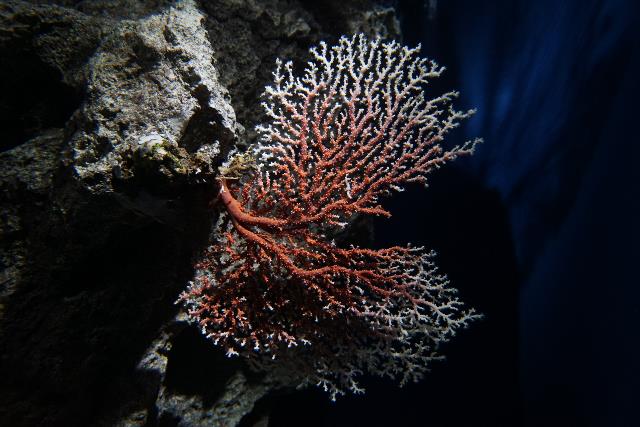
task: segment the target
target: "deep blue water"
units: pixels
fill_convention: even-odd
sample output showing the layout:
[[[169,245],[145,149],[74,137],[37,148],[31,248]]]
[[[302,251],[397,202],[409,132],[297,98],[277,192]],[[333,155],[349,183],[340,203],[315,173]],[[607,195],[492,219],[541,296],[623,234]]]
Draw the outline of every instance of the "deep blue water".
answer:
[[[478,114],[462,129],[467,137],[482,136],[486,140],[475,157],[457,166],[483,187],[497,192],[505,210],[520,277],[518,284],[518,372],[523,421],[530,425],[640,425],[640,415],[636,407],[640,380],[640,341],[640,280],[637,275],[640,208],[638,203],[640,123],[640,2],[619,0],[519,1],[473,1],[451,0],[437,2],[436,14],[418,13],[420,2],[401,3],[407,44],[422,42],[426,54],[449,66],[451,83],[462,92],[460,106],[478,108]]]

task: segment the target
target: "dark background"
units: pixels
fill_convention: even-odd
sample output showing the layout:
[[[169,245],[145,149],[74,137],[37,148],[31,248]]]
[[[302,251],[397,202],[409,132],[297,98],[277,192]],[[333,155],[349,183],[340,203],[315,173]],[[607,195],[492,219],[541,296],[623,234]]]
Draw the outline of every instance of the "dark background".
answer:
[[[377,244],[414,242],[438,251],[438,263],[465,300],[485,314],[485,319],[462,333],[444,349],[449,360],[436,364],[422,383],[402,388],[369,378],[365,396],[349,396],[331,404],[321,392],[312,390],[276,399],[269,426],[298,425],[302,416],[307,426],[640,426],[638,402],[640,395],[640,344],[640,285],[637,275],[640,210],[638,206],[640,95],[640,8],[637,1],[557,0],[430,0],[396,2],[406,45],[423,44],[422,53],[448,67],[447,74],[428,90],[438,93],[454,88],[461,91],[458,109],[477,108],[478,112],[448,139],[453,143],[480,135],[485,141],[473,158],[461,160],[434,174],[428,190],[414,188],[389,201],[394,218],[376,223]]]

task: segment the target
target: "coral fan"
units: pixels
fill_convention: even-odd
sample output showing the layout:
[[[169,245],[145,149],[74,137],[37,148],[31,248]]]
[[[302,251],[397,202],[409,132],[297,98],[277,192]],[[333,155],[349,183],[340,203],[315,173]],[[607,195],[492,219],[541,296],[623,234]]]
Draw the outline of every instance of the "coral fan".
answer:
[[[225,347],[229,355],[241,354],[263,367],[273,359],[288,361],[288,368],[304,382],[320,384],[334,396],[346,389],[360,391],[354,379],[363,370],[400,379],[401,383],[421,378],[439,345],[477,316],[473,310],[465,311],[445,277],[437,273],[432,260],[433,254],[417,247],[394,247],[378,250],[355,247],[340,247],[327,236],[346,225],[357,215],[391,216],[379,200],[407,183],[425,183],[428,173],[450,160],[472,152],[477,140],[447,149],[441,144],[446,133],[474,111],[458,112],[450,106],[457,93],[451,92],[425,100],[422,87],[444,70],[433,62],[417,56],[418,50],[360,35],[342,39],[332,48],[323,43],[311,50],[312,58],[300,79],[294,76],[292,63],[277,62],[273,85],[266,88],[264,107],[272,123],[257,128],[261,138],[249,154],[235,156],[221,172],[219,200],[225,206],[216,225],[216,241],[199,264],[198,276],[181,298],[188,306],[190,317],[215,344]]]

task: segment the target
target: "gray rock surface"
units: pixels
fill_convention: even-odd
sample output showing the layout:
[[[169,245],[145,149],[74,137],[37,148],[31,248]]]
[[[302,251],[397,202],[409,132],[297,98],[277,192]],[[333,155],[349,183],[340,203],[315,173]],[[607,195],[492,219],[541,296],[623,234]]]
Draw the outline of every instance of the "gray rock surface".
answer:
[[[303,63],[308,47],[322,39],[329,40],[358,31],[398,37],[398,26],[392,11],[362,0],[327,1],[321,8],[313,2],[217,0],[209,1],[58,0],[0,3],[0,79],[4,85],[0,95],[0,124],[4,133],[0,151],[0,426],[45,426],[102,425],[145,426],[158,425],[205,426],[267,425],[265,415],[252,413],[255,404],[276,386],[267,376],[250,372],[240,360],[227,358],[186,322],[174,302],[193,275],[193,262],[206,245],[216,212],[208,206],[215,195],[215,173],[229,149],[253,141],[253,126],[263,117],[258,102],[277,56]]]

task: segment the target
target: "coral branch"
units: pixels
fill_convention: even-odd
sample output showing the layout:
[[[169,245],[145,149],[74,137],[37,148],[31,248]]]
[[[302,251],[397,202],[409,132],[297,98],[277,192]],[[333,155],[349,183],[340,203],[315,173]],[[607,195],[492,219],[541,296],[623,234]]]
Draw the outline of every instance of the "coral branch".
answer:
[[[216,227],[217,240],[198,266],[200,273],[182,297],[189,307],[190,316],[216,344],[224,346],[230,354],[242,354],[263,367],[276,357],[287,362],[302,382],[314,382],[326,388],[334,396],[347,388],[360,391],[353,378],[365,368],[381,375],[401,378],[401,382],[420,379],[439,344],[479,315],[465,310],[445,278],[437,273],[430,254],[421,248],[395,247],[384,249],[340,248],[325,235],[347,225],[356,214],[390,216],[379,200],[408,183],[425,183],[428,173],[458,156],[470,154],[479,140],[448,148],[441,145],[445,135],[474,111],[458,112],[450,106],[457,93],[453,91],[426,101],[422,88],[430,79],[440,76],[444,68],[417,56],[418,50],[359,36],[341,39],[332,49],[323,43],[311,50],[312,57],[302,78],[294,77],[292,64],[277,60],[273,86],[266,87],[264,107],[272,123],[256,127],[261,137],[252,152],[256,168],[246,167],[246,157],[234,157],[220,179],[220,198],[225,208]],[[243,172],[231,182],[228,175],[237,169]],[[306,351],[290,349],[299,345],[308,346]]]

